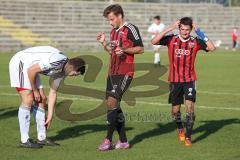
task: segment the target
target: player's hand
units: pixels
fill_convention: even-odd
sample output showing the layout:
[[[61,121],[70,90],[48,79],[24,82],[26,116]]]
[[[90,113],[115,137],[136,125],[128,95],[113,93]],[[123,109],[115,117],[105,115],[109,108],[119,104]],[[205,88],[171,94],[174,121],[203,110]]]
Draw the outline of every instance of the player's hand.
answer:
[[[34,96],[34,100],[37,102],[40,102],[41,98],[40,94],[38,90],[34,90],[33,92]]]
[[[52,119],[53,118],[48,116],[45,122],[45,125],[46,129],[49,129],[51,125]]]
[[[198,28],[194,22],[192,25],[193,27],[194,32],[197,28]]]
[[[123,49],[119,47],[118,46],[115,50],[116,55],[120,56],[121,55],[124,53]]]
[[[172,30],[179,28],[180,22],[180,20],[178,20],[172,24],[170,25],[172,26],[170,26]]]
[[[99,32],[97,35],[97,41],[101,42],[99,43],[104,43],[106,40],[106,36],[104,32]]]

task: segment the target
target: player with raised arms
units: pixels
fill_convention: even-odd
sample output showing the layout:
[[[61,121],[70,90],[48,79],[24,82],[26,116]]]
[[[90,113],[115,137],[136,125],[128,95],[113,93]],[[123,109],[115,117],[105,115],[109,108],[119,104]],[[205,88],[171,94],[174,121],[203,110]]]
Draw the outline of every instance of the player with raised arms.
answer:
[[[169,101],[172,105],[172,116],[177,125],[178,131],[179,140],[184,141],[186,146],[192,146],[191,137],[192,130],[195,120],[194,105],[196,98],[196,76],[194,68],[195,59],[197,54],[199,50],[210,51],[214,51],[215,47],[212,41],[193,23],[192,18],[188,17],[184,17],[176,22],[169,26],[160,33],[154,37],[151,41],[153,45],[164,45],[168,47],[169,67],[169,74],[170,90]],[[180,108],[184,101],[185,97],[186,115],[186,125],[185,123],[186,131],[186,135],[184,134],[184,130],[183,125],[181,119],[181,115]],[[176,29],[179,29],[179,34],[175,35],[174,34],[168,35],[166,34]],[[193,29],[198,37],[190,36],[190,34]]]

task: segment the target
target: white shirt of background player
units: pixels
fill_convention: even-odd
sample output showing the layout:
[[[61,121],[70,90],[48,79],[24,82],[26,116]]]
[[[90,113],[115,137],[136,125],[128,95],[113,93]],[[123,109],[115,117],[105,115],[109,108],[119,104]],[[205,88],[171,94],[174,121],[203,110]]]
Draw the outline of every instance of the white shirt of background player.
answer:
[[[154,33],[159,33],[163,31],[165,27],[166,26],[162,23],[161,22],[158,26],[156,23],[153,23],[153,25],[152,23],[148,29],[149,34],[150,32],[151,34],[152,32],[152,38],[155,37],[155,34],[153,34]]]

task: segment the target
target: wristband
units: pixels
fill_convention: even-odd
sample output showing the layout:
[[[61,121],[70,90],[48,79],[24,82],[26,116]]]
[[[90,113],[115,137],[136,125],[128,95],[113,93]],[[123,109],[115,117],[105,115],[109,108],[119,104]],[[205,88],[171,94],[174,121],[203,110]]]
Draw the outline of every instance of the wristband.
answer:
[[[197,28],[195,31],[195,32],[200,39],[206,42],[209,40],[207,36],[205,36],[204,32],[201,31],[200,28]]]

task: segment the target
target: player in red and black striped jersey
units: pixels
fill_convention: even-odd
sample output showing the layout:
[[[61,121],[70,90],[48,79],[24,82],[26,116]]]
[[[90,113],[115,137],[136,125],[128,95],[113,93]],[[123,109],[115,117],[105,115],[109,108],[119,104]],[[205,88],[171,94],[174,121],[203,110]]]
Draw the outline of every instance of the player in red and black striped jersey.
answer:
[[[210,51],[214,51],[215,47],[213,43],[205,35],[202,31],[193,24],[191,17],[185,17],[166,28],[163,32],[159,33],[156,37],[151,40],[152,44],[157,45],[164,45],[168,47],[169,67],[169,74],[170,90],[169,101],[172,105],[172,114],[173,118],[177,125],[179,138],[181,141],[185,141],[185,146],[191,146],[191,133],[195,118],[194,109],[194,104],[196,97],[196,90],[195,86],[196,76],[194,68],[195,59],[197,54],[199,50]],[[184,97],[187,111],[186,116],[186,133],[185,135],[182,123],[181,118],[180,108],[183,103]],[[168,35],[166,34],[178,28],[179,30],[179,35]],[[190,35],[192,29],[195,31],[198,37],[194,37]]]
[[[113,147],[112,142],[112,138],[115,128],[118,132],[119,136],[119,140],[115,146],[115,149],[126,149],[130,147],[129,143],[128,143],[125,131],[125,122],[123,113],[120,106],[121,99],[124,93],[128,88],[132,80],[134,73],[134,55],[143,53],[144,50],[142,40],[138,28],[134,25],[130,23],[124,21],[124,14],[121,5],[110,5],[105,9],[103,14],[108,20],[110,24],[113,28],[110,34],[110,46],[107,45],[105,33],[101,32],[97,34],[97,40],[102,44],[104,48],[110,55],[109,71],[108,73],[106,93],[107,107],[107,119],[108,123],[107,127],[108,129],[106,138],[103,143],[99,146],[99,150],[102,151],[110,150]]]

